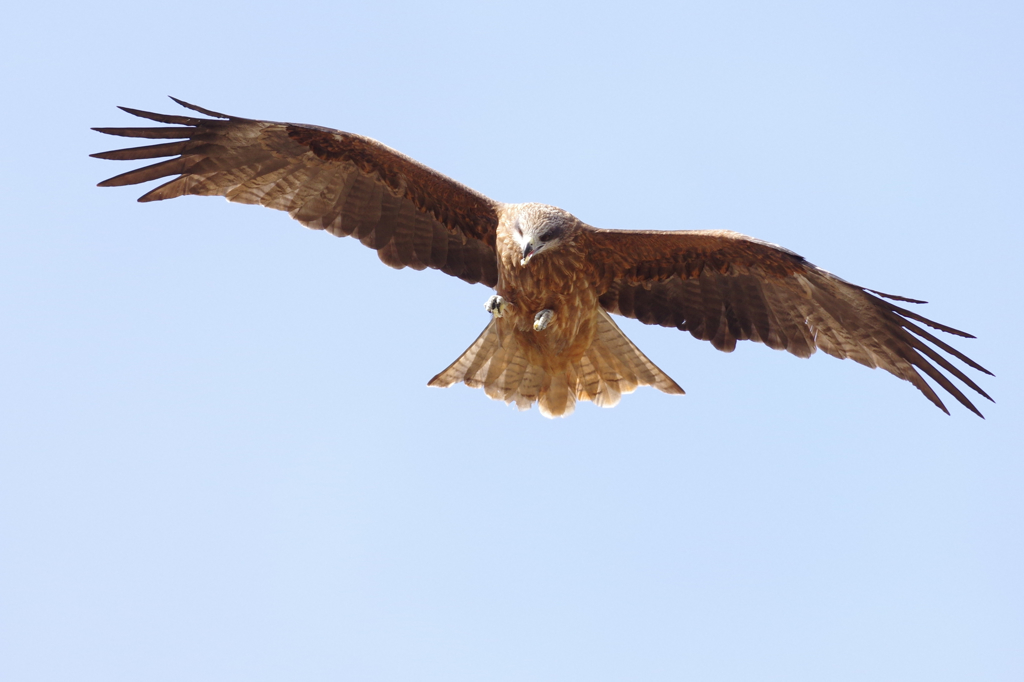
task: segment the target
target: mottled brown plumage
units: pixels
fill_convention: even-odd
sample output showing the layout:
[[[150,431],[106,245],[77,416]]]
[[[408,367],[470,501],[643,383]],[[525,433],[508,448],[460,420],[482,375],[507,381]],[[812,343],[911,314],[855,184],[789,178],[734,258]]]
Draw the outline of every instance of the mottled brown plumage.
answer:
[[[152,128],[96,128],[99,132],[126,137],[180,141],[95,154],[99,159],[130,160],[176,157],[105,180],[100,186],[122,186],[177,175],[138,200],[155,201],[189,194],[224,196],[230,200],[284,210],[305,226],[359,239],[391,267],[432,268],[497,290],[488,307],[495,315],[478,339],[429,385],[446,387],[460,381],[525,410],[537,401],[545,416],[567,416],[579,399],[610,407],[638,386],[649,385],[671,394],[684,392],[620,331],[608,313],[687,331],[727,352],[740,340],[751,340],[807,358],[817,350],[887,371],[912,383],[942,410],[948,411],[921,371],[979,417],[978,409],[946,375],[951,375],[985,398],[992,398],[932,345],[980,372],[989,372],[916,323],[966,338],[970,335],[934,322],[889,301],[920,302],[851,285],[781,247],[728,231],[614,231],[590,227],[561,209],[538,204],[501,204],[369,138],[320,127],[231,117],[174,100],[210,118],[164,115],[124,108],[126,112],[172,126]]]

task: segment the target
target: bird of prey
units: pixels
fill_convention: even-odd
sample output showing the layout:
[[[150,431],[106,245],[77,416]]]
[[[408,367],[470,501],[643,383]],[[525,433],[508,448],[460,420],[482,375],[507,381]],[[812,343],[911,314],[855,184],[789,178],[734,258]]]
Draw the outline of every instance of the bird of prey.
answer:
[[[545,417],[568,416],[580,400],[609,408],[640,385],[679,395],[684,391],[631,342],[610,317],[614,314],[685,331],[723,351],[732,351],[739,340],[753,340],[806,359],[817,350],[885,370],[913,384],[938,408],[949,412],[921,372],[974,413],[982,414],[947,375],[951,375],[985,398],[992,398],[935,347],[980,372],[992,374],[922,326],[971,339],[969,335],[890,302],[923,303],[853,285],[779,246],[730,231],[607,230],[589,226],[561,208],[535,203],[507,204],[495,201],[370,138],[323,127],[240,118],[211,111],[175,99],[180,105],[207,117],[166,115],[120,107],[129,114],[170,125],[157,127],[95,128],[99,132],[123,137],[174,141],[95,154],[96,158],[118,160],[172,158],[104,180],[100,187],[131,185],[177,175],[139,198],[141,203],[189,195],[218,195],[233,201],[283,210],[306,227],[360,240],[392,268],[433,269],[496,290],[484,305],[492,317],[483,332],[456,361],[428,382],[442,388],[459,382],[484,389],[487,396],[528,410],[536,401]]]

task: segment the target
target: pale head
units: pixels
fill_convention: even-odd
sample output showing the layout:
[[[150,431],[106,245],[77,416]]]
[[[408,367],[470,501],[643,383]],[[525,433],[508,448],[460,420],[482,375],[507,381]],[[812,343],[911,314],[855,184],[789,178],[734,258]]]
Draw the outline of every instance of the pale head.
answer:
[[[507,206],[503,218],[508,234],[521,250],[521,266],[526,266],[537,254],[555,249],[574,233],[579,221],[571,214],[557,207],[535,203],[528,203]]]

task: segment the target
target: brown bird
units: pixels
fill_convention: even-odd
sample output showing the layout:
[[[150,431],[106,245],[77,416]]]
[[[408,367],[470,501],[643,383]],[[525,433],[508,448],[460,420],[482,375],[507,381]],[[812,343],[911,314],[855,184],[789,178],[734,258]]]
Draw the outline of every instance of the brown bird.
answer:
[[[830,355],[881,368],[913,384],[940,409],[949,413],[920,370],[979,417],[981,413],[940,368],[991,401],[979,386],[925,341],[981,372],[991,373],[916,323],[962,337],[974,338],[882,299],[922,303],[849,284],[787,249],[730,231],[619,231],[593,228],[562,209],[540,204],[505,204],[490,199],[372,139],[323,127],[247,119],[217,113],[174,99],[184,107],[213,118],[156,114],[122,107],[125,112],[172,127],[95,128],[98,132],[125,137],[179,141],[94,154],[101,159],[131,160],[175,157],[100,182],[105,187],[137,184],[169,176],[178,176],[140,197],[140,203],[188,195],[211,195],[286,211],[305,226],[359,239],[391,267],[434,268],[470,283],[482,283],[497,290],[484,305],[493,318],[475,342],[428,385],[446,387],[461,382],[526,410],[536,401],[547,417],[568,416],[579,399],[609,408],[640,385],[679,395],[684,391],[629,340],[610,317],[615,314],[685,331],[723,351],[733,351],[737,340],[752,340],[806,358],[819,349]]]

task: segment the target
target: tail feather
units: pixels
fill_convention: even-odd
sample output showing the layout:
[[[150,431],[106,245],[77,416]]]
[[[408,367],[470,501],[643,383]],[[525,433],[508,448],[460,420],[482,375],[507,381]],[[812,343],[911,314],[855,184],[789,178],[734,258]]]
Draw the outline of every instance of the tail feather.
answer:
[[[519,385],[510,397],[509,402],[515,402],[520,410],[530,409],[532,405],[539,397],[544,388],[546,374],[543,368],[537,365],[529,364]]]
[[[547,375],[546,389],[541,394],[539,400],[539,408],[542,415],[550,418],[566,416],[574,412],[577,395],[575,388],[570,387],[566,371],[552,375]]]
[[[549,373],[544,367],[530,362],[513,334],[502,334],[497,320],[492,320],[470,347],[454,363],[429,381],[430,386],[447,387],[461,381],[472,387],[482,387],[488,397],[514,404],[521,410],[529,409],[536,401],[542,414],[548,418],[567,416],[573,412],[577,401],[590,401],[601,407],[612,407],[618,403],[622,394],[631,393],[639,386],[648,385],[667,393],[683,394],[682,389],[650,360],[628,339],[604,310],[599,310],[596,331],[592,345],[579,360],[562,371]]]
[[[471,385],[467,378],[473,380],[479,368],[479,364],[490,358],[498,346],[495,321],[491,322],[465,352],[443,371],[436,375],[428,382],[428,386],[445,388],[461,381]]]
[[[578,399],[583,400],[588,400],[597,403],[600,395],[602,382],[599,374],[588,356],[584,355],[579,362],[575,372],[576,377],[577,395]]]
[[[511,352],[500,362],[496,360],[492,362],[484,388],[489,398],[510,402],[511,397],[516,391],[529,365],[525,358],[520,354]]]
[[[596,368],[604,383],[618,395],[631,393],[638,387],[637,379],[618,355],[604,343],[595,343],[587,354],[595,364]]]
[[[484,386],[495,386],[504,387],[508,385],[506,381],[502,379],[511,369],[514,373],[516,365],[515,361],[516,355],[515,349],[508,344],[502,344],[494,353],[487,366],[484,381]]]

